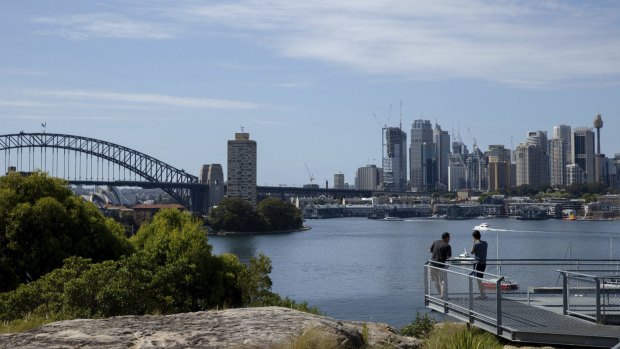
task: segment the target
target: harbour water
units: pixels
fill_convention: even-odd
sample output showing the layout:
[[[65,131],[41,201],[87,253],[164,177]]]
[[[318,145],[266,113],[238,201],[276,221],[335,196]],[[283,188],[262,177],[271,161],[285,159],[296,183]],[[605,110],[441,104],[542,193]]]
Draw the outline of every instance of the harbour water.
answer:
[[[271,258],[273,269],[271,275],[274,291],[297,301],[305,301],[337,319],[383,322],[399,328],[414,320],[416,312],[426,312],[423,301],[423,265],[429,257],[428,249],[433,240],[438,239],[443,231],[451,232],[451,244],[454,256],[471,247],[471,231],[482,220],[409,219],[402,221],[384,221],[359,218],[341,218],[339,219],[311,220],[306,222],[312,229],[307,231],[281,234],[226,236],[209,236],[209,242],[214,248],[214,253],[232,252],[243,261],[262,253]],[[620,221],[565,221],[552,219],[541,221],[525,221],[508,218],[489,219],[490,230],[481,232],[489,245],[489,258],[499,257],[508,259],[573,258],[591,259],[620,258]]]

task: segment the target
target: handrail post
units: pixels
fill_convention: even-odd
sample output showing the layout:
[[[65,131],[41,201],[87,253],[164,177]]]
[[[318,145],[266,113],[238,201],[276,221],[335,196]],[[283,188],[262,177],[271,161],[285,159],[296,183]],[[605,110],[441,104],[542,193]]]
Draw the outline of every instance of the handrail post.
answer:
[[[596,323],[598,324],[602,324],[603,320],[601,314],[601,292],[600,281],[599,277],[595,277],[595,287],[596,293],[595,291],[596,303]]]
[[[568,299],[569,301],[568,292],[568,279],[567,281],[568,275],[564,272],[562,271],[560,272],[563,278],[562,288],[563,300],[563,315],[567,315],[568,313]]]
[[[501,303],[502,305],[501,294],[501,283],[504,279],[503,275],[502,277],[501,275],[496,282],[496,324],[497,328],[496,329],[496,334],[501,336],[502,332],[502,308]]]
[[[474,322],[473,311],[472,313],[473,307],[473,278],[470,273],[470,275],[468,278],[469,294],[469,298],[468,300],[469,304],[468,308],[469,312],[469,322],[472,323]]]
[[[429,305],[429,301],[428,297],[430,296],[429,283],[428,278],[429,280],[429,270],[428,272],[429,267],[429,263],[428,260],[425,264],[424,269],[424,285],[425,297],[424,295],[425,306],[427,306]]]

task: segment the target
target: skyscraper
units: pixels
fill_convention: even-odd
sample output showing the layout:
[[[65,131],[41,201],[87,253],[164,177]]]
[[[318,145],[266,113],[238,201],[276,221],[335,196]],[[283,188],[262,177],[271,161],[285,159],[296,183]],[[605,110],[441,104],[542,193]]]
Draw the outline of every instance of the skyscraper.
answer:
[[[572,142],[571,127],[566,125],[558,125],[553,127],[553,137],[549,144],[550,170],[550,183],[552,186],[567,185],[567,165],[572,164],[571,146]]]
[[[216,205],[221,201],[225,194],[224,178],[221,164],[208,164],[202,166],[200,173],[200,183],[208,184],[208,189],[206,201],[205,205],[205,209],[207,210]]]
[[[516,174],[516,186],[525,185],[529,185],[533,187],[539,187],[540,185],[545,183],[541,181],[543,169],[541,168],[543,165],[543,153],[539,146],[531,143],[520,143],[515,150]]]
[[[402,192],[406,191],[407,175],[407,137],[406,133],[402,131],[400,127],[383,128],[383,162],[383,188],[385,191]]]
[[[433,133],[432,126],[429,120],[415,120],[412,126],[411,133],[410,160],[410,173],[411,191],[424,191],[428,188],[425,187],[425,175],[423,167],[426,161],[425,161],[424,156],[429,154],[429,152],[423,149],[433,147]]]
[[[235,133],[235,140],[228,140],[228,166],[227,189],[227,193],[229,197],[241,197],[256,206],[257,194],[257,190],[256,186],[257,180],[257,144],[254,140],[250,140],[249,133]]]
[[[437,186],[436,184],[435,189],[446,190],[448,186],[448,166],[450,151],[450,136],[448,132],[441,129],[441,127],[436,123],[433,133],[434,142],[435,146],[435,150],[437,169]]]
[[[593,183],[595,180],[595,148],[594,134],[590,128],[583,127],[579,128],[575,128],[573,132],[572,147],[573,163],[578,165],[584,173],[585,181],[587,183]]]
[[[334,174],[334,189],[345,189],[345,178],[344,173],[340,172]]]
[[[491,191],[498,191],[510,189],[511,185],[511,154],[510,149],[505,149],[503,145],[489,145],[488,158],[488,172],[489,182],[488,189]]]

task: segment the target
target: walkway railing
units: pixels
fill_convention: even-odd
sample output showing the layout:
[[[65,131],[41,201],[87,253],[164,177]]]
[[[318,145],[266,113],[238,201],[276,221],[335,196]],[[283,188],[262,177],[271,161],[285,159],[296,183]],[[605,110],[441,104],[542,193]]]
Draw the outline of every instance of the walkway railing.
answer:
[[[445,313],[456,313],[465,318],[468,322],[476,324],[501,336],[503,330],[502,321],[503,317],[502,310],[502,293],[507,292],[502,288],[504,277],[495,274],[485,273],[486,279],[478,278],[473,272],[471,268],[452,265],[436,262],[427,262],[424,269],[425,275],[425,304]]]
[[[563,313],[601,324],[620,323],[620,270],[600,270],[584,270],[580,271],[564,270],[559,271],[562,276],[563,298]]]

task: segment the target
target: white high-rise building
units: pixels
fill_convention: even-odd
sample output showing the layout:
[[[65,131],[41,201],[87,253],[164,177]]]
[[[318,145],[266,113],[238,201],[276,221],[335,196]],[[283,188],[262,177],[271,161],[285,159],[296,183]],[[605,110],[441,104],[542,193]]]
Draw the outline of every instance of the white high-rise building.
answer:
[[[235,140],[228,140],[227,195],[230,197],[239,197],[249,201],[252,205],[256,206],[257,200],[257,145],[256,141],[250,139],[249,133],[235,133]]]

